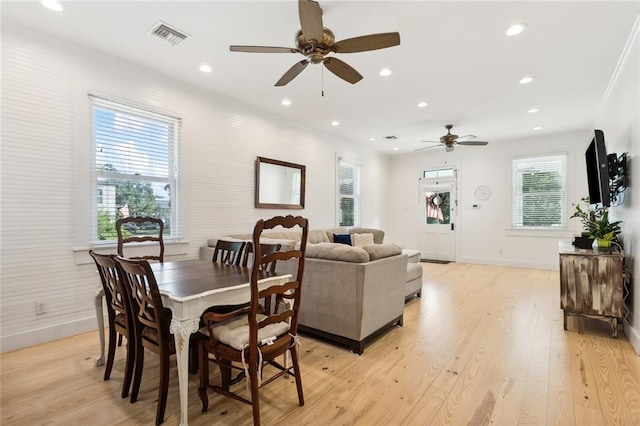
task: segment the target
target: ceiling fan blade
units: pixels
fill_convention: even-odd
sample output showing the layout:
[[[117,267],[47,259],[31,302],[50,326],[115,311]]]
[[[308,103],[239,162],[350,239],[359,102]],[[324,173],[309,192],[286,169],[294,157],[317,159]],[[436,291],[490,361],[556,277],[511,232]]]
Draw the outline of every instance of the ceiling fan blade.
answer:
[[[388,33],[381,33],[361,36],[340,41],[333,44],[333,50],[337,53],[351,53],[368,51],[386,48],[396,46],[400,44],[400,37],[398,32],[392,32]]]
[[[274,86],[283,86],[287,84],[302,72],[307,66],[309,62],[305,59],[297,63],[288,70],[278,81]]]
[[[476,135],[470,134],[469,135],[459,136],[457,139],[458,141],[464,139],[476,139],[477,137]]]
[[[439,141],[423,140],[419,141],[421,142],[428,143],[432,143],[441,144],[441,142]]]
[[[436,148],[442,146],[442,144],[438,143],[438,145],[436,145],[420,148],[414,150],[414,152],[421,151],[429,149]]]
[[[323,31],[322,10],[318,2],[310,0],[298,0],[299,10],[299,16],[302,33],[309,40],[314,40],[318,42],[322,40]]]
[[[361,74],[345,62],[333,57],[329,57],[324,60],[324,64],[328,70],[337,76],[350,83],[354,84],[361,80],[363,77]]]
[[[235,52],[260,53],[299,53],[299,50],[295,48],[280,47],[260,46],[252,46],[234,45],[230,45],[230,51]]]
[[[490,142],[484,141],[456,141],[455,143],[458,145],[477,146],[483,146],[488,144]]]

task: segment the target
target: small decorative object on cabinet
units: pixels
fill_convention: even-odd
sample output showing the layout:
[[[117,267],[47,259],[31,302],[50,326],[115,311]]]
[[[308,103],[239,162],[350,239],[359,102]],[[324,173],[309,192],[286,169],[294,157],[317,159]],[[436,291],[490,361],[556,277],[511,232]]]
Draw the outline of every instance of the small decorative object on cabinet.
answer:
[[[611,322],[612,337],[617,337],[617,326],[618,318],[623,318],[624,303],[623,254],[618,252],[609,252],[605,253],[593,250],[576,248],[568,242],[559,242],[561,306],[564,312],[564,329],[567,330],[567,314],[602,317]]]

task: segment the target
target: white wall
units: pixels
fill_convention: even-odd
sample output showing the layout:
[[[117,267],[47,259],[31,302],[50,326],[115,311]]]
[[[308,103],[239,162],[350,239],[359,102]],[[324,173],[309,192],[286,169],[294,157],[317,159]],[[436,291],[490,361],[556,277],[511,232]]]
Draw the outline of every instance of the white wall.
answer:
[[[0,304],[1,352],[94,329],[96,325],[92,298],[99,283],[95,268],[88,255],[92,202],[91,139],[88,93],[92,93],[151,107],[183,117],[180,169],[180,222],[185,243],[168,247],[168,258],[197,257],[199,247],[209,238],[225,233],[249,233],[257,219],[285,213],[305,215],[314,229],[336,226],[335,178],[336,160],[339,155],[362,163],[362,226],[382,227],[385,221],[383,203],[387,194],[388,157],[342,140],[333,139],[255,112],[247,108],[126,63],[120,62],[61,40],[45,37],[25,28],[2,23],[2,122],[1,193],[2,197],[0,277],[2,281]],[[306,207],[303,211],[259,210],[254,208],[254,163],[257,155],[306,165]],[[35,315],[35,301],[46,301],[48,314]]]
[[[390,164],[390,186],[395,190],[389,192],[391,210],[396,211],[396,219],[386,228],[387,234],[386,240],[397,242],[405,247],[419,247],[421,234],[422,206],[418,201],[418,180],[425,169],[443,167],[455,167],[458,171],[458,215],[454,218],[456,226],[456,261],[549,269],[558,269],[558,240],[571,240],[579,231],[579,222],[572,220],[568,222],[568,229],[564,231],[527,231],[511,229],[511,203],[512,197],[511,160],[517,157],[564,153],[568,154],[568,170],[567,195],[569,202],[578,202],[586,193],[586,175],[584,163],[584,149],[590,140],[592,129],[565,133],[540,136],[500,143],[492,143],[483,147],[457,146],[453,152],[447,154],[443,147],[392,157]],[[484,201],[475,200],[474,192],[478,185],[488,185],[492,192],[490,198]],[[480,209],[472,209],[471,204],[480,204]]]
[[[636,259],[640,252],[640,166],[637,161],[640,150],[640,15],[636,20],[635,25],[603,101],[597,123],[597,127],[603,130],[608,152],[620,154],[627,151],[630,175],[626,199],[622,205],[609,209],[614,220],[623,220],[622,235],[625,250],[627,266],[632,273],[634,290],[633,300],[627,301],[632,310],[631,323],[625,325],[625,331],[636,351],[640,354],[640,292],[638,287],[640,283],[640,262]]]

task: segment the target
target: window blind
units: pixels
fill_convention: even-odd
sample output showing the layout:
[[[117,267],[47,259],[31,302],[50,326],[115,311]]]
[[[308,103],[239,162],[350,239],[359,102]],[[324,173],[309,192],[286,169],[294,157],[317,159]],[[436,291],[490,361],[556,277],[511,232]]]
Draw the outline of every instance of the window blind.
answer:
[[[512,161],[513,198],[512,215],[512,227],[556,228],[566,226],[566,154],[516,159]]]
[[[360,170],[359,165],[354,163],[343,160],[339,160],[338,169],[338,186],[338,204],[339,226],[355,226],[359,225],[359,214]]]
[[[165,223],[165,235],[171,237],[177,237],[178,227],[173,225],[177,223],[177,183],[178,179],[177,156],[180,134],[181,121],[177,118],[91,96],[90,100],[93,131],[95,190],[93,197],[95,205],[95,224],[92,241],[116,240],[115,221],[119,218],[131,216],[149,216],[162,218]]]

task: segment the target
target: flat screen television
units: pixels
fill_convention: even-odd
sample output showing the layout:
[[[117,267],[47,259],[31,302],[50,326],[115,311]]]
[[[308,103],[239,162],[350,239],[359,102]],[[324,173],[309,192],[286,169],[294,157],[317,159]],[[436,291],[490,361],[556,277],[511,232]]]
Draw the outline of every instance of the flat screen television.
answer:
[[[603,131],[596,129],[592,140],[589,144],[585,152],[586,166],[588,185],[589,199],[591,204],[600,204],[605,207],[610,206],[609,177],[607,155]]]

